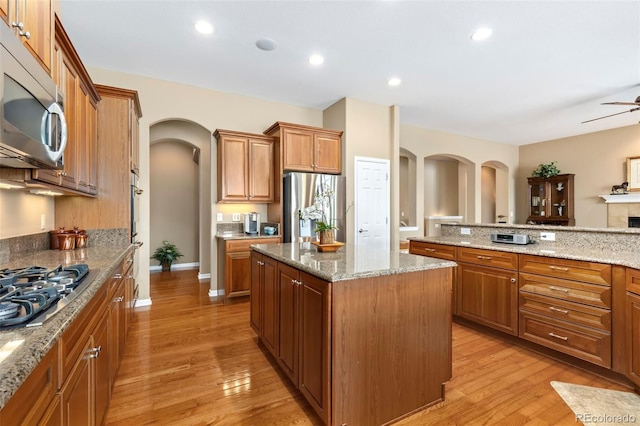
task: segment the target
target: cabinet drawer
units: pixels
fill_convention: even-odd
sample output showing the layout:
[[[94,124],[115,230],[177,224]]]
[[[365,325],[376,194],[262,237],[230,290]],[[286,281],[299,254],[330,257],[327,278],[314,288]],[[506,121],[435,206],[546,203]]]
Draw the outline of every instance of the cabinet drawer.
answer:
[[[611,288],[604,286],[585,283],[525,273],[521,272],[519,276],[520,288],[521,292],[535,293],[559,299],[576,302],[607,309],[611,309]]]
[[[226,251],[230,252],[249,251],[251,245],[258,244],[276,244],[280,242],[280,237],[274,238],[247,239],[231,240],[227,240],[225,246]]]
[[[607,368],[611,368],[611,338],[610,334],[574,325],[557,320],[521,311],[520,316],[520,337],[525,339],[576,357]]]
[[[469,248],[458,248],[458,261],[508,269],[517,269],[518,265],[518,254],[492,250],[488,250]]]
[[[410,243],[410,253],[413,254],[420,255],[442,259],[449,260],[456,260],[456,247],[447,245],[424,242],[412,241]]]
[[[611,327],[611,311],[609,310],[571,302],[561,299],[551,298],[539,294],[524,292],[520,293],[519,301],[520,309],[536,313],[554,318],[605,331],[610,333]]]
[[[611,285],[611,265],[582,261],[552,258],[541,256],[521,255],[519,268],[520,272],[527,272],[568,279],[603,285]]]
[[[626,287],[627,291],[640,295],[640,270],[630,268],[626,268]]]

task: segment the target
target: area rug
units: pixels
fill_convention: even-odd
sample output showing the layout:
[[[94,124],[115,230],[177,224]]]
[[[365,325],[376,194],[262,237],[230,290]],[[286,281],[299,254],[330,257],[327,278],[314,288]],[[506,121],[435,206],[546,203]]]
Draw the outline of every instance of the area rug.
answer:
[[[634,393],[611,390],[553,381],[551,385],[576,415],[576,420],[581,422],[586,426],[594,426],[632,424],[640,424],[640,396]]]

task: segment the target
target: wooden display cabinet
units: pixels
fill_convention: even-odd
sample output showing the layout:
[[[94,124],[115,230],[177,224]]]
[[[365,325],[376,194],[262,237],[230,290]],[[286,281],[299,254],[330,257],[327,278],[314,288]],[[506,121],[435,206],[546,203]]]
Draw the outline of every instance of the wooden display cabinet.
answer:
[[[548,178],[532,177],[528,178],[529,194],[529,214],[527,218],[527,223],[552,225],[567,226],[575,226],[574,209],[574,174],[562,174]]]

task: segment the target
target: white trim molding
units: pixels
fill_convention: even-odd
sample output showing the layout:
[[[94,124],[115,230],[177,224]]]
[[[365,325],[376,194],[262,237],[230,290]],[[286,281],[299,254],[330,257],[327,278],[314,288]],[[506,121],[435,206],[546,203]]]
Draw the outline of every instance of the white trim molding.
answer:
[[[188,263],[172,264],[171,266],[171,270],[177,270],[194,269],[199,267],[199,262],[194,262],[192,263]],[[163,270],[162,269],[161,265],[153,265],[155,266],[150,266],[150,272],[159,271]]]
[[[220,290],[217,290],[209,289],[209,294],[208,292],[209,297],[220,297],[224,296],[224,290],[218,289]]]
[[[599,197],[603,198],[607,204],[612,203],[640,203],[640,192],[636,193],[632,193],[618,194],[614,195],[608,194],[599,195]]]
[[[151,306],[152,304],[151,298],[147,298],[145,299],[137,299],[135,302],[134,308],[142,307],[147,306]]]
[[[200,273],[199,271],[198,276],[198,280],[203,280],[212,278],[211,277],[211,273]]]

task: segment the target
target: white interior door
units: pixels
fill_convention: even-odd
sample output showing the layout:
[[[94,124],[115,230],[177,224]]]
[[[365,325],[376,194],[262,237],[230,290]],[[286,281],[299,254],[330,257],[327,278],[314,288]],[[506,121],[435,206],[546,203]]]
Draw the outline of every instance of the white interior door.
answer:
[[[389,160],[371,158],[355,157],[355,203],[354,207],[356,244],[380,247],[389,249],[390,233],[389,217],[390,213],[390,194],[389,175],[390,165]]]

